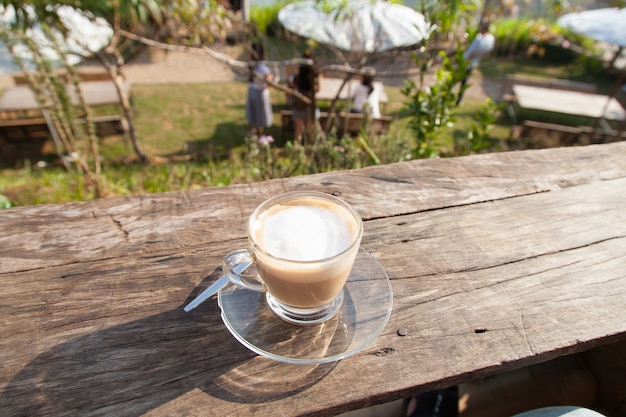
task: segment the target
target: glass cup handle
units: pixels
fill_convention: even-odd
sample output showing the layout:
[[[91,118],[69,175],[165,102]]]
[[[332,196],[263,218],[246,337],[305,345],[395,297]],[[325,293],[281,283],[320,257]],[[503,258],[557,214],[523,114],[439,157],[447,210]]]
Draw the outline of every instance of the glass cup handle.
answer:
[[[242,249],[229,254],[224,258],[223,265],[223,273],[232,283],[240,287],[257,292],[266,292],[265,286],[259,278],[253,254],[249,249]]]

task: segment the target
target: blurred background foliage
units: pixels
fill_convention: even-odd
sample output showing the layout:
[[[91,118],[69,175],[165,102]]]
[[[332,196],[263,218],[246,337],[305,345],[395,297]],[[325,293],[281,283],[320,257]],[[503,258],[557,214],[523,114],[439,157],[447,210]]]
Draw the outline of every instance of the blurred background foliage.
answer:
[[[475,32],[478,22],[485,18],[491,19],[497,50],[480,68],[483,76],[496,82],[511,73],[522,73],[542,77],[556,77],[597,83],[600,91],[606,91],[612,83],[613,74],[607,72],[596,45],[590,40],[560,28],[555,22],[558,15],[573,9],[563,1],[524,2],[512,18],[514,2],[460,1],[448,2],[423,1],[413,5],[439,26],[426,48],[430,48],[430,56],[416,50],[415,68],[449,73],[430,89],[422,85],[386,87],[390,100],[386,113],[395,117],[388,134],[376,135],[365,130],[356,138],[341,137],[331,131],[325,142],[306,148],[290,143],[291,136],[283,137],[278,116],[268,133],[277,139],[269,146],[247,136],[243,108],[247,86],[245,82],[214,84],[147,85],[134,87],[134,106],[137,130],[142,146],[152,159],[150,165],[140,164],[128,159],[122,140],[114,137],[101,141],[102,179],[106,197],[169,191],[254,181],[340,169],[351,169],[379,163],[389,163],[424,157],[444,157],[514,149],[518,144],[511,140],[509,120],[501,113],[501,106],[492,100],[482,101],[467,97],[463,107],[455,108],[450,90],[455,87],[454,78],[448,77],[456,68],[451,59]],[[250,13],[252,27],[231,45],[221,31],[232,16],[217,2],[209,1],[201,16],[180,9],[185,0],[162,2],[132,0],[135,12],[122,14],[142,35],[151,35],[163,41],[192,45],[228,46],[236,58],[246,57],[246,44],[253,39],[264,39],[270,60],[290,59],[312,44],[286,33],[278,21],[278,12],[288,2],[283,0],[251,8]],[[84,185],[84,178],[69,173],[55,162],[54,154],[38,160],[22,160],[16,166],[3,163],[0,179],[0,206],[67,202],[95,198],[94,193]],[[437,124],[437,131],[424,129],[420,120],[430,119],[436,106],[446,122]],[[111,18],[114,2],[95,1],[102,14]],[[282,93],[272,94],[275,113],[287,107]],[[157,25],[149,10],[157,5],[164,14],[164,26]],[[315,45],[321,56],[333,56],[323,45]],[[439,101],[427,94],[438,94],[447,100]],[[194,32],[202,26],[206,32]]]

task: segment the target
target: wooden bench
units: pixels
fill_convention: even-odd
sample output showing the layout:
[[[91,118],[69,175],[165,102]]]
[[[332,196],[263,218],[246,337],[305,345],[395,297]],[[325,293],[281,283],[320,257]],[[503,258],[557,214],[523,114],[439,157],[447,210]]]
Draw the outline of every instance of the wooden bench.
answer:
[[[0,121],[22,119],[41,118],[41,112],[39,108],[35,109],[26,109],[4,110],[0,110]]]
[[[44,145],[52,136],[46,121],[43,117],[35,117],[37,118],[15,119],[0,119],[0,159],[7,161],[14,161],[19,158],[25,158],[29,159],[41,157],[44,152]],[[109,115],[92,118],[96,129],[96,135],[101,138],[118,135],[122,135],[128,132],[128,125],[125,119],[119,115]],[[84,120],[79,120],[84,123]]]
[[[579,127],[548,123],[529,120],[524,120],[519,131],[518,138],[528,140],[535,144],[542,145],[539,147],[554,147],[572,145],[576,143],[581,133],[581,128]]]
[[[328,126],[328,118],[332,118],[330,125],[331,128],[337,128],[338,133],[342,135],[346,133],[352,136],[358,135],[364,126],[366,119],[365,115],[356,113],[348,113],[330,114],[327,112],[320,112],[320,116],[319,120],[322,127]],[[378,135],[387,133],[392,120],[392,116],[382,116],[379,118],[371,118],[367,119],[367,125],[364,129]],[[282,110],[280,113],[282,130],[281,133],[284,140],[286,131],[294,131],[294,125],[291,110]]]
[[[372,132],[378,135],[388,133],[390,124],[393,119],[391,116],[383,116],[376,118],[371,117],[367,118],[364,114],[354,113],[340,113],[335,121],[337,128],[340,133],[346,132],[353,136],[359,134],[364,127],[366,131]],[[365,127],[364,124],[368,124]]]
[[[93,121],[96,127],[96,132],[97,136],[101,138],[111,136],[119,135],[124,134],[128,132],[128,124],[126,121],[126,119],[119,115],[111,115],[107,116],[101,116],[93,118]]]
[[[4,162],[11,163],[23,159],[31,159],[40,157],[44,153],[45,145],[50,136],[47,124],[43,116],[38,118],[16,119],[10,119],[0,120],[0,159]]]
[[[51,135],[46,121],[42,116],[37,118],[17,119],[10,119],[0,120],[0,138],[5,141],[17,142],[26,141],[43,138],[47,138]],[[105,116],[94,117],[93,121],[96,127],[96,132],[97,136],[102,137],[112,136],[126,133],[128,129],[127,123],[123,117],[119,115],[109,115]],[[79,121],[84,123],[83,118]]]
[[[0,120],[0,137],[3,141],[18,142],[43,139],[47,139],[49,135],[48,127],[46,121],[43,117],[38,117],[36,118]]]
[[[530,120],[525,120],[516,129],[515,139],[525,139],[532,145],[537,145],[537,147],[554,147],[576,145],[585,145],[597,143],[608,143],[626,139],[626,132],[622,132],[614,130],[607,130],[595,128],[588,126],[572,126],[549,123]]]

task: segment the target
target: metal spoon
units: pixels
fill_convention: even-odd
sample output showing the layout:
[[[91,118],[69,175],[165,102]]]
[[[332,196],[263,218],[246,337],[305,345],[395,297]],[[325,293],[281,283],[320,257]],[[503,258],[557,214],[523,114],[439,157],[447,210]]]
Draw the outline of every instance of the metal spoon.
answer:
[[[184,307],[185,313],[190,311],[225,287],[230,281],[227,276],[222,276],[210,286],[201,293],[193,300],[189,304]]]
[[[190,311],[225,287],[230,281],[227,276],[223,275],[216,281],[201,293],[193,300],[189,304],[184,307],[185,313]],[[251,265],[251,262],[243,262],[235,267],[233,270],[237,275],[241,274],[244,271]]]

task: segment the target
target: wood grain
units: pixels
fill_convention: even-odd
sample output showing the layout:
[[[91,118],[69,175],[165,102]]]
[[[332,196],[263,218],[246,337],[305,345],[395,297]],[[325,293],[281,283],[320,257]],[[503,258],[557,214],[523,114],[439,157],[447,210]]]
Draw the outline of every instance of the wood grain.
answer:
[[[421,161],[244,185],[70,204],[15,208],[0,212],[0,353],[0,415],[162,416],[249,415],[261,416],[294,415],[326,416],[538,363],[626,337],[626,185],[626,142],[606,145],[483,155],[461,158]],[[382,335],[365,351],[334,364],[308,366],[283,364],[259,357],[239,344],[223,326],[216,300],[209,300],[188,315],[181,308],[220,275],[220,261],[228,251],[246,246],[244,221],[255,206],[268,196],[290,189],[315,189],[338,194],[357,208],[366,222],[363,244],[385,268],[392,281],[394,300],[392,316]]]
[[[0,219],[0,273],[82,261],[117,257],[132,253],[146,253],[200,246],[217,241],[245,239],[245,219],[262,200],[281,192],[297,189],[314,189],[339,195],[355,206],[365,220],[401,215],[545,192],[626,176],[623,162],[624,142],[608,145],[481,155],[465,158],[423,160],[355,170],[269,181],[262,183],[133,197],[114,198],[97,201],[62,205],[43,205],[4,210]]]

